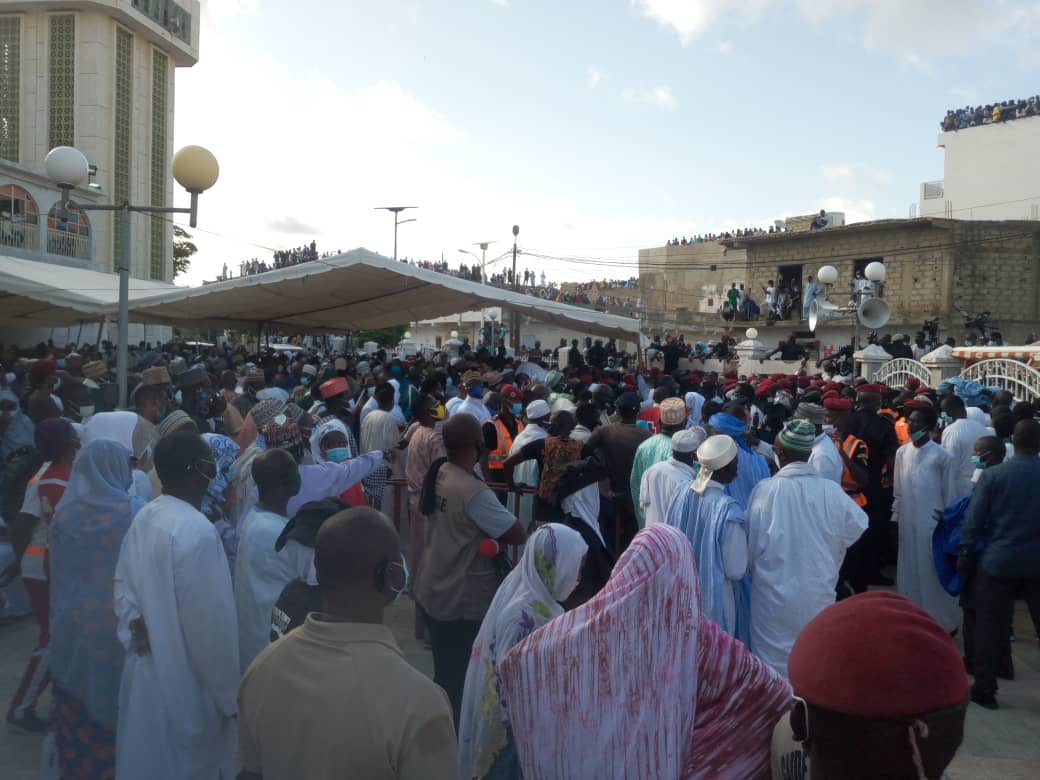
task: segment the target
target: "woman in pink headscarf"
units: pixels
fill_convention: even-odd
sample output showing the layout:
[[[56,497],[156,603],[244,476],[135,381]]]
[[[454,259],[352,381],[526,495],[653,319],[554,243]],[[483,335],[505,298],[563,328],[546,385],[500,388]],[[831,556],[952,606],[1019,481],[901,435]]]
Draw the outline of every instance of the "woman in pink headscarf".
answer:
[[[692,549],[684,534],[672,527],[658,524],[643,529],[618,561],[605,588],[590,601],[552,621],[516,645],[501,662],[501,676],[525,780],[589,777],[603,778],[701,778],[743,780],[768,776],[771,733],[777,721],[790,708],[791,692],[787,682],[701,613],[699,588]]]

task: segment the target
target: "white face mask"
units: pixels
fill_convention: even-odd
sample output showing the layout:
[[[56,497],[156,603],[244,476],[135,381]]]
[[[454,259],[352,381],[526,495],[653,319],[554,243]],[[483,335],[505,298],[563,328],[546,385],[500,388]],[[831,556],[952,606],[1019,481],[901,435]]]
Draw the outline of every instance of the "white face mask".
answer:
[[[833,431],[834,429],[834,425],[832,424],[823,424],[822,427],[822,431],[825,433],[829,433]]]

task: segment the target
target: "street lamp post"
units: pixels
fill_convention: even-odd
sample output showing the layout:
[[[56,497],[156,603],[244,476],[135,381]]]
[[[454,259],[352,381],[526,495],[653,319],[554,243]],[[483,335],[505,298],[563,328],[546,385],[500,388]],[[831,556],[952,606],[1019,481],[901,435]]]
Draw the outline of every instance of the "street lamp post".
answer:
[[[458,252],[469,255],[481,261],[481,283],[487,285],[486,266],[486,251],[491,242],[479,242],[473,245],[478,246],[482,249],[482,255],[478,258],[474,252],[464,249],[459,249]],[[485,325],[485,309],[482,305],[481,312],[481,339],[483,339],[483,333]]]
[[[128,309],[130,260],[131,213],[165,214],[184,213],[190,215],[190,227],[196,227],[197,219],[198,195],[215,185],[219,175],[219,165],[213,154],[201,146],[186,146],[174,154],[172,161],[173,178],[191,194],[191,204],[189,208],[175,207],[135,206],[127,202],[116,204],[81,204],[72,202],[69,198],[70,190],[80,185],[91,176],[91,168],[86,157],[75,147],[63,146],[52,149],[45,158],[45,166],[48,177],[61,188],[62,196],[62,209],[119,212],[121,237],[120,243],[117,366],[118,404],[121,409],[127,406],[127,392],[129,314]]]
[[[393,259],[397,262],[397,231],[398,225],[416,221],[416,219],[412,218],[404,220],[399,219],[400,213],[406,210],[418,208],[413,206],[394,206],[390,207],[375,207],[374,210],[386,210],[393,213],[394,217],[394,246]]]
[[[517,256],[517,239],[519,232],[519,226],[514,224],[512,228],[512,233],[514,237],[514,241],[512,253],[512,264],[513,290],[518,291],[516,266]],[[519,315],[514,308],[512,316],[512,337],[514,352],[518,356],[520,347],[519,343],[518,332]]]

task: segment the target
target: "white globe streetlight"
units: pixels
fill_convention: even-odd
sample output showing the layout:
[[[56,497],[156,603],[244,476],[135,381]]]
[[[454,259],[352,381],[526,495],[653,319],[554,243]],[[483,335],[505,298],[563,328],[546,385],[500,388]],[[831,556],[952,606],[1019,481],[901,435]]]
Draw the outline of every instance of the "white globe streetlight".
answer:
[[[191,145],[182,148],[176,152],[172,159],[172,172],[175,180],[190,192],[202,192],[212,187],[219,178],[219,165],[213,154],[201,146]]]
[[[833,284],[837,282],[838,278],[838,270],[833,266],[827,265],[820,268],[818,272],[818,279],[825,284]]]
[[[865,276],[869,281],[881,283],[885,281],[887,272],[884,263],[877,261],[873,261],[866,266],[865,271]]]
[[[758,329],[751,327],[746,330],[745,334],[748,340],[753,340],[757,339],[758,335]]]
[[[89,173],[89,163],[86,157],[77,148],[66,146],[62,146],[52,149],[45,158],[45,168],[48,178],[61,187],[70,189],[77,187],[87,180]]]

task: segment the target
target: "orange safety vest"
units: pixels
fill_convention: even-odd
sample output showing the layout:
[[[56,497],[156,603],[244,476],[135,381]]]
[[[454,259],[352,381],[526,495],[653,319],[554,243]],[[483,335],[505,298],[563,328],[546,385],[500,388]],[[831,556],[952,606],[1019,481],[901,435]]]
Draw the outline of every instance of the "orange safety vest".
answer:
[[[497,415],[492,421],[494,425],[496,433],[497,446],[488,455],[488,467],[491,469],[502,469],[505,461],[508,457],[513,442],[513,438],[510,434],[508,429]],[[524,427],[523,423],[517,420],[517,435],[523,431]]]
[[[900,445],[903,445],[910,441],[908,426],[908,421],[906,417],[900,417],[898,421],[895,424],[895,432]]]
[[[852,476],[847,465],[843,463],[842,487],[845,492],[858,506],[862,508],[866,506],[867,500],[856,481]],[[841,446],[842,451],[849,460],[852,460],[859,446],[866,446],[863,441],[850,434],[845,439]]]

